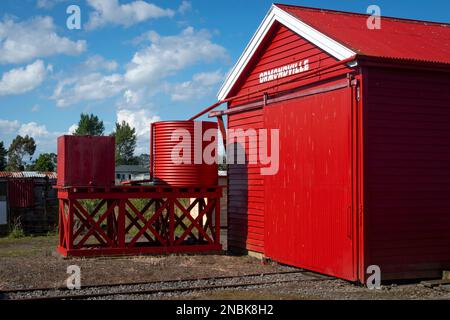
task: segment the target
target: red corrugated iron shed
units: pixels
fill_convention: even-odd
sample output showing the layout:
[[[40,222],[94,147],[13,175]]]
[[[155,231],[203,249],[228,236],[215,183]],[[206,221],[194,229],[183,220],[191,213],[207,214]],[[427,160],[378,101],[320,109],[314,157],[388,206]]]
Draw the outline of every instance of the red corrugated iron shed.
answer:
[[[26,208],[33,207],[35,203],[35,199],[34,188],[36,179],[43,179],[56,180],[56,173],[50,172],[0,172],[0,179],[7,180],[8,189],[7,193],[8,195],[7,199],[9,208]]]
[[[383,279],[438,277],[442,270],[450,268],[450,125],[450,29],[448,24],[382,17],[381,30],[367,29],[367,15],[274,4],[219,92],[219,100],[230,99],[227,110],[215,112],[210,116],[228,115],[228,129],[280,129],[280,152],[279,171],[274,175],[262,175],[259,164],[229,165],[228,248],[257,252],[276,261],[363,283],[368,277],[367,268],[372,265],[380,266]],[[257,151],[247,142],[236,147],[245,149],[248,158]]]

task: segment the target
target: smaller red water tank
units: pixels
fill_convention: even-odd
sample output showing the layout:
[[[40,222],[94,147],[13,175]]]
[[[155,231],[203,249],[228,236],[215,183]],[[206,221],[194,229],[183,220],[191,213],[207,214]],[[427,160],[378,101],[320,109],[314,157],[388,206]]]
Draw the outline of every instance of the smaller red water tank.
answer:
[[[62,136],[58,138],[58,162],[57,171],[58,179],[57,186],[64,186],[79,187],[84,186],[112,186],[115,182],[115,137],[91,136]]]
[[[158,185],[165,185],[181,187],[195,187],[218,186],[218,165],[216,160],[211,165],[206,162],[203,154],[206,148],[216,150],[210,153],[216,158],[217,147],[218,143],[217,138],[217,123],[213,122],[175,121],[154,122],[151,126],[151,173],[154,183]],[[191,161],[187,163],[174,162],[173,153],[181,156],[185,159],[189,158]],[[215,134],[213,138],[205,136],[207,132],[211,133],[215,129]],[[183,138],[181,133],[186,133],[190,138]],[[197,158],[195,155],[197,147]],[[201,156],[199,160],[199,153]]]

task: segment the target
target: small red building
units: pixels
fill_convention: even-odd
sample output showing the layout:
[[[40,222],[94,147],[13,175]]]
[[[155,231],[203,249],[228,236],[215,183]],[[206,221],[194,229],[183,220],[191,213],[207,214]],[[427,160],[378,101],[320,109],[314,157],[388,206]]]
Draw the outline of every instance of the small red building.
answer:
[[[260,165],[229,165],[228,190],[228,248],[256,252],[275,261],[363,283],[368,277],[367,268],[372,265],[380,266],[383,280],[441,276],[441,271],[450,269],[450,24],[382,17],[380,29],[368,29],[367,15],[276,4],[272,7],[219,92],[219,99],[229,101],[227,110],[211,112],[211,116],[228,115],[228,129],[279,129],[280,149],[278,174],[261,176]],[[246,142],[245,148],[247,156],[255,152]]]
[[[0,172],[0,235],[8,234],[13,228],[20,228],[27,234],[44,234],[50,231],[54,231],[56,227],[58,208],[56,194],[56,190],[52,188],[56,183],[56,174],[51,172]]]

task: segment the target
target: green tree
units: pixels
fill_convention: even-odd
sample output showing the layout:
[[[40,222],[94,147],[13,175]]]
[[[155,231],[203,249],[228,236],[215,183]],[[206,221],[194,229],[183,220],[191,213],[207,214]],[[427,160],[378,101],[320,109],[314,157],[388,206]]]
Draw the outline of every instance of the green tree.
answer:
[[[149,168],[150,166],[150,155],[148,154],[141,154],[137,159],[139,165],[145,168]]]
[[[6,159],[7,153],[6,149],[4,147],[4,142],[2,141],[0,141],[0,171],[4,171],[6,169],[7,161]]]
[[[80,116],[80,121],[79,119],[78,127],[74,133],[74,135],[79,136],[84,136],[89,135],[96,136],[100,136],[104,135],[104,130],[105,130],[103,122],[98,117],[91,114],[90,115],[82,113]]]
[[[31,171],[48,172],[54,172],[56,169],[57,159],[57,155],[53,153],[43,153],[37,158],[29,168]]]
[[[12,142],[9,148],[8,153],[8,158],[7,171],[21,171],[25,170],[26,161],[25,160],[26,157],[29,157],[28,161],[31,161],[33,155],[34,155],[36,148],[35,140],[27,135],[24,137],[18,135]]]
[[[134,165],[138,164],[138,159],[134,156],[134,152],[136,147],[137,139],[135,128],[131,128],[129,124],[124,121],[121,123],[116,123],[116,129],[111,135],[115,137],[116,150],[115,155],[116,161],[116,165]]]

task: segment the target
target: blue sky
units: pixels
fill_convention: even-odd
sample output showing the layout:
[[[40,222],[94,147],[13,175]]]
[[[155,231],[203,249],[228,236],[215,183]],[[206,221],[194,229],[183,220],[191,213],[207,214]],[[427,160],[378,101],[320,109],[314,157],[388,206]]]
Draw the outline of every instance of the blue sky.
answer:
[[[160,120],[185,119],[216,101],[215,95],[225,76],[242,52],[272,3],[265,0],[180,0],[168,1],[148,0],[144,1],[126,0],[1,0],[0,5],[0,132],[0,139],[7,147],[17,134],[30,134],[36,139],[39,152],[56,152],[56,137],[70,132],[78,120],[81,112],[95,113],[104,121],[107,133],[111,132],[116,121],[125,120],[137,128],[139,145],[137,153],[148,152],[149,122]],[[290,0],[285,3],[364,13],[369,5],[376,4],[382,8],[382,15],[445,22],[450,22],[450,1],[444,0],[412,1],[318,0]],[[66,27],[67,7],[76,3],[81,9],[82,30],[70,30]]]

